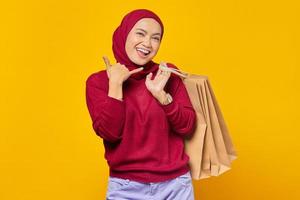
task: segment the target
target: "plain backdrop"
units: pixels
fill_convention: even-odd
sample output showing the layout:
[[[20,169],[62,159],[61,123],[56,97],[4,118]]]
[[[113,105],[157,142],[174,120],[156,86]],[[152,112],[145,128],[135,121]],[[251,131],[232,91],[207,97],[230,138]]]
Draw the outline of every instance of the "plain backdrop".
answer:
[[[149,0],[139,1],[112,1],[90,0],[82,1],[70,0],[20,1],[12,0],[1,3],[0,10],[0,96],[0,200],[31,200],[48,199],[97,200],[104,199],[107,185],[108,167],[105,159],[102,139],[95,134],[85,101],[85,81],[90,74],[105,69],[101,55],[106,55],[115,63],[112,51],[112,34],[125,14],[134,9],[145,8],[152,10],[160,16],[165,26],[165,34],[159,51],[154,61],[164,61],[173,63],[182,70],[190,73],[208,75],[222,111],[238,154],[238,159],[233,162],[232,169],[218,177],[193,182],[195,191],[196,200],[207,200],[300,199],[299,186],[300,166],[299,85],[299,3],[295,0],[280,1],[276,0],[218,0],[202,1],[192,0],[176,1],[172,0],[158,1]]]

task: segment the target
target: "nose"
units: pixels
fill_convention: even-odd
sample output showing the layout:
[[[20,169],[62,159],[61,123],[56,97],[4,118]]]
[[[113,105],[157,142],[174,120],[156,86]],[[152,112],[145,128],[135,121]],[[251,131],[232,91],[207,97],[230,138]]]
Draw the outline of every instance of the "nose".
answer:
[[[143,46],[145,46],[147,48],[151,48],[151,39],[147,37],[146,36],[143,42]]]

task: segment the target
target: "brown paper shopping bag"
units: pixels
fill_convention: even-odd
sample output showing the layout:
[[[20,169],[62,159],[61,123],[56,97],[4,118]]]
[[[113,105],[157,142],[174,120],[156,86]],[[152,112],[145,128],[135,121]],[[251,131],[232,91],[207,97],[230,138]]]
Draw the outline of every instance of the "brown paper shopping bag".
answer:
[[[161,70],[166,70],[178,75],[181,77],[186,88],[192,104],[196,112],[197,116],[196,128],[195,131],[190,138],[185,138],[185,151],[190,158],[189,163],[191,170],[191,174],[193,179],[197,180],[213,176],[217,176],[227,171],[231,168],[231,162],[238,157],[230,137],[229,133],[219,106],[207,76],[191,74],[172,68],[168,68],[165,64],[160,66]]]

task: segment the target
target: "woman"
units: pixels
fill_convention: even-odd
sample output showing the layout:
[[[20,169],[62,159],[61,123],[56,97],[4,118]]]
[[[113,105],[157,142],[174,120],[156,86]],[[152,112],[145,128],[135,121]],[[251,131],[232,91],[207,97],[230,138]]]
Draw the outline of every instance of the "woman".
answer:
[[[150,10],[138,9],[127,14],[113,34],[113,52],[117,63],[112,65],[105,56],[106,69],[90,75],[86,81],[86,97],[88,109],[92,119],[94,132],[102,138],[105,149],[105,157],[109,166],[109,178],[106,198],[117,200],[125,199],[136,200],[164,200],[168,199],[177,200],[189,200],[194,199],[193,188],[188,162],[189,158],[184,152],[184,138],[191,135],[195,127],[196,115],[184,85],[180,77],[169,72],[161,71],[158,64],[152,60],[157,53],[161,43],[164,31],[164,27],[159,17]],[[171,63],[167,63],[168,67],[178,68]]]

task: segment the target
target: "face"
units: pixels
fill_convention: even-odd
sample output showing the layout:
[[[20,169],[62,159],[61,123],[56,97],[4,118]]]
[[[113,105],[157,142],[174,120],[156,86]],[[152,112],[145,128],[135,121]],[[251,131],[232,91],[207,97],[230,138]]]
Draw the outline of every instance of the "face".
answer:
[[[161,41],[161,28],[159,23],[155,20],[151,18],[143,18],[137,22],[128,34],[125,46],[125,50],[128,56],[131,61],[138,65],[143,65],[152,60],[152,59],[157,53],[159,49]]]

